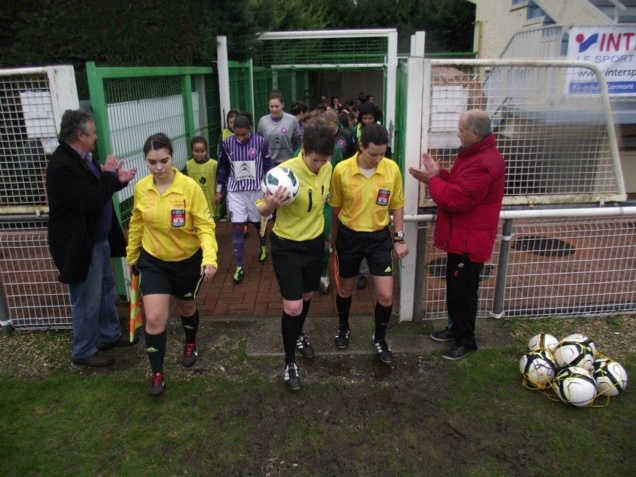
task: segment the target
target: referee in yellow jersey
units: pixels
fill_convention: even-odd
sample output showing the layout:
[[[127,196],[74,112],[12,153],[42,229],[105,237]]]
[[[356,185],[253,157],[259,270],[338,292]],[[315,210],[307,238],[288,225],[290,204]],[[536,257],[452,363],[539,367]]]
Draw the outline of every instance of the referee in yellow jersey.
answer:
[[[323,230],[324,226],[323,208],[328,197],[332,167],[329,160],[334,148],[334,137],[324,120],[318,118],[309,122],[305,126],[301,153],[280,166],[291,169],[295,173],[300,185],[299,192],[295,200],[289,204],[283,205],[287,195],[285,190],[280,186],[273,195],[266,191],[264,198],[257,201],[259,212],[262,216],[269,216],[277,208],[277,217],[270,237],[272,262],[282,297],[283,305],[281,328],[285,354],[284,381],[290,390],[300,390],[300,380],[295,358],[296,345],[301,334],[314,292],[319,287],[324,246]]]
[[[194,300],[202,280],[209,281],[215,275],[217,267],[217,244],[215,234],[215,225],[210,208],[200,186],[192,179],[186,176],[173,167],[173,148],[170,140],[165,134],[154,134],[146,140],[143,151],[150,174],[139,181],[134,188],[134,204],[129,229],[126,260],[134,272],[140,274],[140,288],[146,321],[145,328],[145,341],[152,372],[149,394],[157,397],[164,392],[165,386],[163,367],[166,348],[166,326],[170,311],[170,297],[174,296],[177,309],[180,314],[185,336],[184,354],[182,364],[187,367],[194,365],[198,355],[196,338],[199,322],[199,313]]]
[[[367,259],[378,299],[375,308],[375,330],[373,342],[380,360],[387,364],[392,364],[393,356],[385,339],[385,333],[392,312],[393,292],[393,253],[402,260],[408,253],[403,234],[404,196],[401,173],[398,166],[394,161],[384,158],[388,143],[388,133],[384,127],[376,124],[367,124],[362,132],[359,144],[359,152],[349,159],[341,162],[334,168],[331,186],[331,196],[328,203],[332,206],[332,240],[337,254],[339,278],[337,289],[336,305],[339,319],[339,328],[335,338],[336,347],[343,349],[348,346],[350,338],[349,318],[352,296],[358,278],[360,264],[363,258]],[[393,213],[394,231],[392,236],[389,226],[391,212]]]

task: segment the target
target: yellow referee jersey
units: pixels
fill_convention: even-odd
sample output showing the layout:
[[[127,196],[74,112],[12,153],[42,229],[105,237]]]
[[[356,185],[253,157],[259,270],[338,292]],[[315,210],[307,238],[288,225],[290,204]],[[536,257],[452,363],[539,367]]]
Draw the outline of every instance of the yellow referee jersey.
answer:
[[[359,169],[357,164],[358,152],[350,158],[339,163],[333,171],[331,186],[331,196],[328,201],[329,205],[336,208],[341,207],[339,218],[340,222],[351,230],[362,232],[374,232],[382,229],[389,224],[391,210],[397,210],[405,205],[401,173],[397,164],[392,160],[385,158],[381,160],[372,175],[368,179]]]
[[[300,186],[298,195],[292,203],[278,208],[276,214],[276,220],[272,231],[279,237],[296,241],[304,241],[313,239],[322,234],[324,229],[323,207],[329,195],[330,180],[333,166],[328,162],[322,166],[317,174],[311,171],[304,162],[302,152],[300,155],[284,162],[282,166],[293,170],[299,180]]]
[[[137,183],[134,190],[134,204],[128,233],[127,260],[130,265],[136,264],[142,247],[154,257],[164,261],[180,261],[191,257],[201,247],[203,251],[202,265],[207,264],[217,267],[217,243],[215,235],[215,224],[200,186],[192,179],[173,168],[175,175],[174,181],[162,196],[155,186],[153,176],[149,174]]]

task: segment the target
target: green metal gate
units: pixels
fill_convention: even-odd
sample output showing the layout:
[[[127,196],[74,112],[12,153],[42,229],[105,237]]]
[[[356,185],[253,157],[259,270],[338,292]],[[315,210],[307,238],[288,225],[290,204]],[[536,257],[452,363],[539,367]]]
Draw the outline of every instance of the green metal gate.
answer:
[[[114,154],[125,163],[125,168],[136,167],[139,172],[136,178],[114,197],[119,219],[123,226],[127,225],[131,215],[133,190],[136,182],[148,173],[142,153],[143,144],[148,136],[161,132],[166,133],[173,142],[175,167],[181,169],[190,156],[189,143],[194,136],[201,135],[208,140],[211,155],[216,149],[221,130],[219,102],[218,79],[213,69],[208,67],[97,67],[93,61],[86,64],[91,105],[95,117],[98,137],[97,150],[102,161],[109,154]],[[117,261],[115,265],[118,290],[121,295],[126,294],[122,262]]]

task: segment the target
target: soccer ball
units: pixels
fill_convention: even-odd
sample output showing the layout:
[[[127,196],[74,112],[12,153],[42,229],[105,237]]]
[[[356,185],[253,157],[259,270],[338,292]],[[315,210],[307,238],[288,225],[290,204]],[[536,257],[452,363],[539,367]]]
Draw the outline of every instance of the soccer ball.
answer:
[[[564,402],[579,407],[587,406],[593,402],[597,393],[596,384],[593,378],[589,372],[583,368],[577,367],[566,367],[557,373],[552,385],[557,395]]]
[[[534,336],[529,340],[528,345],[528,351],[545,349],[549,351],[550,353],[554,353],[559,343],[559,339],[550,334],[541,333]]]
[[[566,337],[561,341],[569,341],[582,343],[591,348],[593,356],[596,357],[596,347],[592,339],[582,334],[573,334]]]
[[[619,394],[626,388],[628,379],[626,371],[620,363],[608,358],[600,358],[594,361],[594,369],[593,376],[596,382],[598,394],[605,394],[611,396],[616,396]]]
[[[566,341],[565,339],[560,342],[555,351],[554,354],[557,366],[560,368],[571,366],[582,367],[592,374],[593,370],[594,357],[592,349],[583,343],[575,341]]]
[[[280,185],[287,191],[288,195],[286,201],[281,205],[287,205],[294,201],[298,194],[300,185],[296,175],[292,170],[286,167],[279,166],[269,170],[265,176],[262,188],[264,193],[267,189],[272,195]]]
[[[545,350],[534,350],[527,353],[522,356],[519,362],[519,368],[522,375],[534,386],[538,388],[546,388],[553,380],[556,373],[556,366],[549,351]]]

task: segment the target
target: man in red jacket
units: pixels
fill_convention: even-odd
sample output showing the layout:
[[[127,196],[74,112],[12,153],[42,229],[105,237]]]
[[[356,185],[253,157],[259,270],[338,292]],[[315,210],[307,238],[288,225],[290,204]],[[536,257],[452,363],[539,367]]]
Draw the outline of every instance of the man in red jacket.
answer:
[[[451,171],[444,170],[427,152],[422,155],[423,169],[409,168],[409,173],[416,179],[428,185],[430,195],[438,207],[437,223],[435,227],[434,242],[436,247],[447,252],[446,275],[447,307],[449,318],[449,327],[431,334],[431,339],[441,342],[455,341],[455,345],[443,353],[444,359],[457,360],[478,349],[475,337],[475,325],[477,312],[479,277],[485,263],[491,256],[498,229],[499,216],[504,192],[504,180],[505,170],[504,159],[495,146],[495,136],[491,133],[490,120],[485,111],[473,109],[462,114],[459,121],[458,134],[461,144]]]

